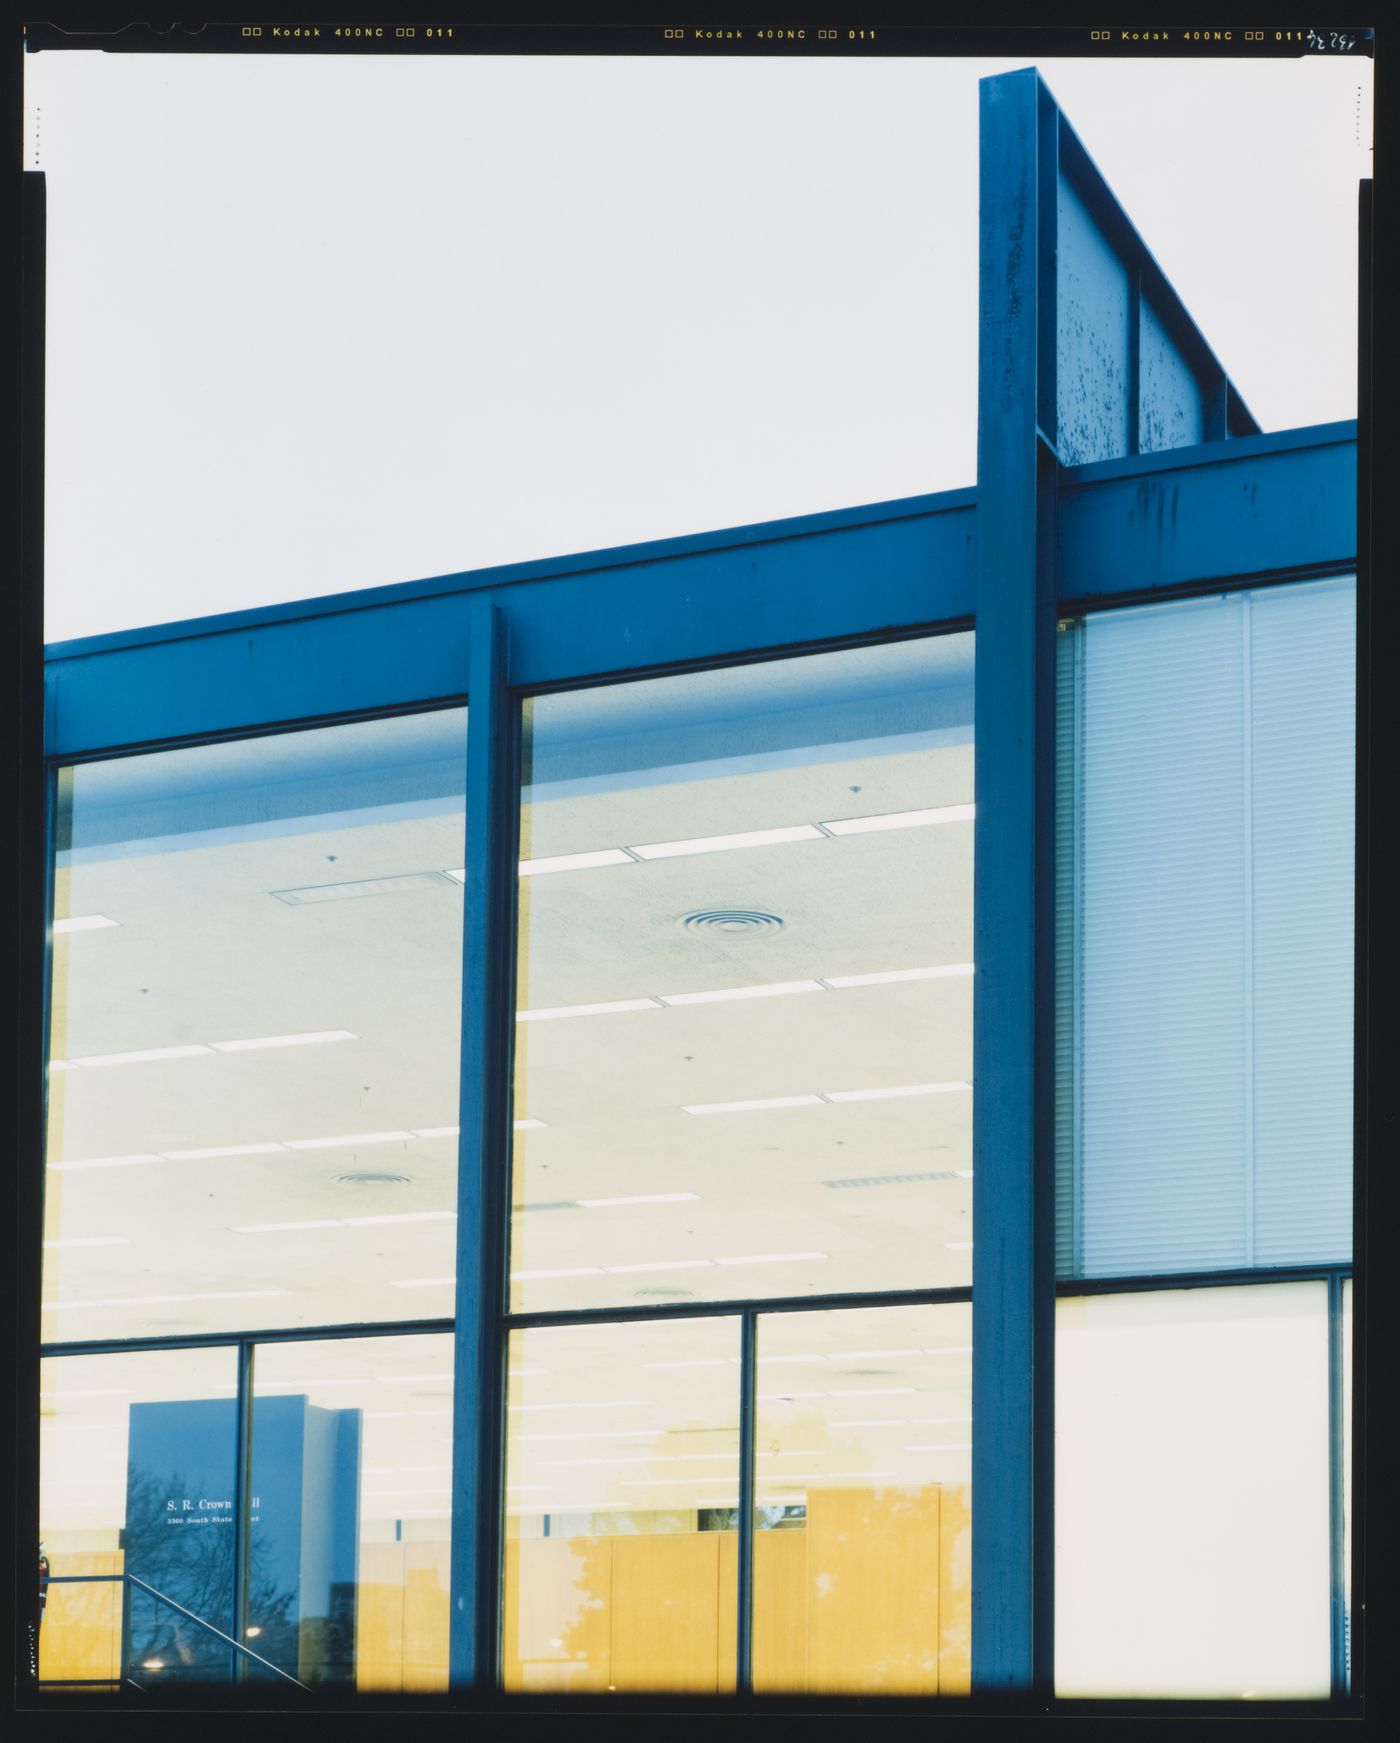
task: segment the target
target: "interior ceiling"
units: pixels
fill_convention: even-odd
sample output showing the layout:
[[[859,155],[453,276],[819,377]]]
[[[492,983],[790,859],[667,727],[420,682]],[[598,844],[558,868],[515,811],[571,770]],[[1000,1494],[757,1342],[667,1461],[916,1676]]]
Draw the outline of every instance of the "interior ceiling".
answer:
[[[465,856],[461,810],[364,822],[307,817],[303,830],[192,838],[182,851],[77,855],[57,873],[55,917],[103,915],[115,925],[55,936],[51,1057],[79,1063],[50,1077],[47,1241],[44,1335],[54,1340],[446,1317],[452,1313],[463,887],[449,878],[377,895],[291,906],[272,892],[460,868]],[[962,1285],[971,1277],[971,1089],[706,1115],[683,1111],[704,1104],[971,1083],[971,975],[518,1022],[514,1119],[542,1124],[515,1133],[512,1304],[527,1310]],[[963,819],[537,875],[521,880],[520,1011],[971,964],[972,822]],[[713,759],[690,765],[684,778],[558,784],[524,810],[521,852],[527,859],[971,804],[973,751],[965,730],[832,746],[737,774]],[[733,1434],[732,1370],[651,1371],[652,1432],[671,1432],[667,1410],[710,1412],[709,1432]],[[398,1383],[359,1374],[354,1403],[379,1405],[374,1432],[449,1445],[450,1416],[384,1414]],[[81,1064],[105,1054],[344,1030],[352,1039],[104,1065]],[[770,921],[738,933],[683,922],[708,910],[752,910]],[[169,1161],[169,1153],[275,1144],[269,1152]],[[584,1200],[675,1194],[667,1203],[589,1207]],[[935,1361],[932,1390],[966,1384]],[[391,1184],[343,1183],[343,1175],[402,1176]]]

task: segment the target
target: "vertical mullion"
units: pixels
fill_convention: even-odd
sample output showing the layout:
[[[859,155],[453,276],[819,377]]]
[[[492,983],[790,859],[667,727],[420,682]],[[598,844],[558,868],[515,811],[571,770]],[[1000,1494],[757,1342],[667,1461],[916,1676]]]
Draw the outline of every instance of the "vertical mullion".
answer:
[[[1251,1267],[1256,1263],[1256,1160],[1254,912],[1252,626],[1250,594],[1241,596],[1241,622],[1243,841],[1242,938],[1244,1059],[1243,1064],[1244,1185],[1243,1202],[1243,1265]]]
[[[250,1517],[254,1364],[254,1344],[245,1339],[238,1344],[235,1404],[234,1532],[230,1631],[236,1641],[243,1643],[246,1639],[250,1574]],[[243,1682],[244,1662],[241,1654],[232,1653],[231,1682]]]
[[[514,850],[517,805],[515,732],[507,682],[505,617],[493,602],[482,598],[473,603],[469,668],[455,1343],[449,1653],[449,1683],[454,1688],[493,1686],[498,1679],[502,1539],[501,1520],[504,1405],[504,1217],[511,1054],[510,959],[513,942]]]
[[[975,714],[977,836],[974,877],[974,1168],[977,1187],[973,1279],[973,1692],[1028,1690],[1052,1682],[1051,1606],[1054,1275],[1054,641],[1053,514],[1057,467],[1055,250],[1059,168],[1058,111],[1033,68],[981,82],[977,663]]]
[[[1347,1691],[1343,1486],[1344,1478],[1343,1425],[1343,1280],[1341,1274],[1333,1271],[1327,1282],[1328,1348],[1329,1523],[1330,1564],[1331,1690],[1333,1698],[1344,1697]]]
[[[753,1692],[753,1605],[754,1587],[755,1441],[757,1312],[747,1308],[741,1318],[738,1516],[737,1523],[736,1690],[740,1695]]]

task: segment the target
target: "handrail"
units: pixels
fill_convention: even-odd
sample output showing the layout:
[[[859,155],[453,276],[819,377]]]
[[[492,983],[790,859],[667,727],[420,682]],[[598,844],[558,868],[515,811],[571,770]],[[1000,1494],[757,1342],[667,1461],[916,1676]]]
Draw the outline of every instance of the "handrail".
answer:
[[[112,1583],[120,1581],[131,1587],[139,1588],[193,1623],[215,1636],[235,1651],[305,1692],[311,1692],[309,1687],[257,1653],[138,1577],[129,1573],[116,1573],[103,1575],[49,1575],[44,1583]]]

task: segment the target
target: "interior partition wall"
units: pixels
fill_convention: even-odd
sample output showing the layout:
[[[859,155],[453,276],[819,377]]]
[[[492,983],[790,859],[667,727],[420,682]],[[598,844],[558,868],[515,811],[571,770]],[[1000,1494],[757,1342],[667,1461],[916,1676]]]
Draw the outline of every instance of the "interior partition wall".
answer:
[[[983,82],[980,421],[976,488],[62,644],[48,658],[51,874],[41,1500],[50,1575],[37,1652],[46,1698],[251,1683],[263,1701],[339,1692],[790,1694],[1344,1700],[1361,1664],[1348,1569],[1351,1235],[1350,830],[1356,483],[1354,425],[1263,435],[1039,79],[1028,71]],[[1112,1634],[1127,1593],[1158,1605],[1150,1643]],[[1214,1584],[1173,1563],[1185,1545],[1211,1558]]]

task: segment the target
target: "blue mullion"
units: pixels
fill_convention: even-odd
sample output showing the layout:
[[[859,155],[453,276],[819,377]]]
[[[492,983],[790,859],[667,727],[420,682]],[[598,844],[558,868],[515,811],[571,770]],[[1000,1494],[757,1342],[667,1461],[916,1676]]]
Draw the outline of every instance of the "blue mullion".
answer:
[[[505,1190],[509,1160],[509,1074],[511,1058],[510,964],[513,933],[515,843],[518,789],[513,701],[507,686],[505,618],[491,600],[476,601],[472,614],[468,721],[454,1396],[449,1654],[450,1687],[489,1689],[498,1681],[504,1414]]]

